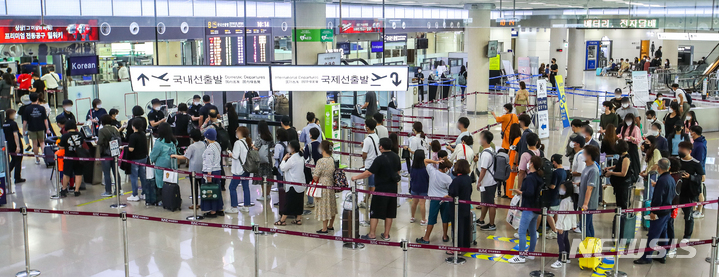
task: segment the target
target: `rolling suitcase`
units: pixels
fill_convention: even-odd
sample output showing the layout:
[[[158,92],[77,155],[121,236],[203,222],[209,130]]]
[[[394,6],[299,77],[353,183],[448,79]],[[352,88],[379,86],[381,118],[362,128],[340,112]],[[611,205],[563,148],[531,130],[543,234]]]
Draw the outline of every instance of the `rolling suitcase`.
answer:
[[[620,233],[616,235],[616,220],[613,220],[612,231],[612,239],[618,239],[624,244],[628,244],[635,238],[636,226],[636,213],[623,213],[620,217],[620,227],[619,225]],[[632,198],[631,192],[634,191],[634,186],[627,187],[629,199],[626,207],[631,208]]]
[[[656,174],[649,174],[645,183],[645,188],[643,194],[642,208],[646,208],[651,207],[651,199],[653,195],[653,191],[654,187],[652,186],[651,182],[655,182],[659,176]],[[650,220],[644,219],[644,215],[649,215],[650,211],[643,211],[642,214],[641,225],[644,230],[648,230],[650,224]]]
[[[355,236],[354,238],[359,238],[360,235],[359,230],[359,209],[355,209],[355,212],[353,216],[352,210],[343,209],[342,216],[342,238],[352,238],[352,233],[351,228],[354,228]]]
[[[182,201],[180,193],[180,188],[178,184],[170,183],[164,183],[161,196],[162,198],[162,202],[163,208],[172,211],[180,210],[181,208]]]
[[[46,167],[53,167],[55,164],[55,155],[54,155],[56,150],[55,147],[56,147],[53,143],[53,145],[46,144],[44,147],[43,152],[43,157]]]
[[[473,223],[477,221],[477,217],[475,212],[473,211],[471,212],[472,216],[472,220],[470,224],[471,224],[472,228],[472,243],[473,245],[477,245],[477,225]]]
[[[600,67],[598,68],[596,68],[596,76],[601,76],[602,74],[602,68]]]
[[[591,269],[593,270],[598,267],[601,263],[601,257],[582,257],[581,254],[588,254],[601,253],[602,247],[601,239],[593,237],[585,237],[586,223],[586,215],[582,214],[582,227],[581,225],[582,235],[583,239],[579,247],[578,252],[580,256],[579,261],[579,265],[580,269]]]

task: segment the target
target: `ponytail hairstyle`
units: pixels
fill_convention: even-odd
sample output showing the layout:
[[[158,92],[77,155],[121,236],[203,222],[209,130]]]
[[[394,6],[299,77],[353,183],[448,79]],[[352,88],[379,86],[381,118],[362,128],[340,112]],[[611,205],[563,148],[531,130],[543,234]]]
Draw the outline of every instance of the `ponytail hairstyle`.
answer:
[[[420,136],[423,140],[426,137],[424,132],[423,131],[423,126],[421,122],[414,122],[413,124],[413,128],[416,133],[420,134]]]
[[[250,130],[245,126],[241,126],[237,128],[236,131],[237,132],[241,133],[246,142],[249,148],[253,146],[252,138],[251,140],[250,134]]]
[[[530,159],[530,161],[535,169],[536,173],[541,177],[545,176],[544,175],[543,168],[543,161],[541,157],[537,156],[532,156]]]
[[[332,155],[333,151],[333,144],[332,142],[327,140],[323,140],[320,145],[321,150],[328,154],[328,155]]]

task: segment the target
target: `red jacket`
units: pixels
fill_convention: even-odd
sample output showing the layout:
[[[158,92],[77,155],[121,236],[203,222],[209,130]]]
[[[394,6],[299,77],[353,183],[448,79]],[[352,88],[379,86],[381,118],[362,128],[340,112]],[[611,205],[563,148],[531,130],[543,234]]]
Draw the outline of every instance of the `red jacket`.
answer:
[[[20,90],[29,90],[31,86],[32,82],[32,75],[24,73],[25,74],[22,74],[18,75],[17,82]]]

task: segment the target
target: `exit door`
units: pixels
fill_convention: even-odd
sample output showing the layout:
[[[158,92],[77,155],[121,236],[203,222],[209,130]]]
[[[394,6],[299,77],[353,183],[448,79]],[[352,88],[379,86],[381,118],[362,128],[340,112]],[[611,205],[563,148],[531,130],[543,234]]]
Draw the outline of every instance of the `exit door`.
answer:
[[[649,57],[651,57],[650,50],[650,41],[648,40],[641,40],[640,54],[640,58]]]

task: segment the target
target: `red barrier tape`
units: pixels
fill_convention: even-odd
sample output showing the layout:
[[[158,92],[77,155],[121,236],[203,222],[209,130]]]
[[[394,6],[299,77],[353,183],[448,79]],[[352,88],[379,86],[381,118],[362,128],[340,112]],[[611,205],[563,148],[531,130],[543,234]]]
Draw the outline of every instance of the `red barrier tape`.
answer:
[[[337,152],[333,152],[333,153],[341,155],[351,156],[356,157],[362,157],[362,155],[360,154],[346,152],[342,152],[338,151]]]
[[[38,209],[34,209],[28,208],[26,212],[37,213],[49,214],[72,215],[91,216],[104,217],[108,217],[115,218],[120,217],[120,214],[113,213],[91,212],[78,211],[58,210]]]
[[[60,159],[70,160],[87,161],[111,161],[115,159],[111,157],[101,158],[89,158],[73,157],[69,157],[65,156],[63,157],[57,157]],[[41,154],[36,155],[34,154],[14,153],[9,153],[9,155],[13,156],[34,157],[45,157],[45,155]]]
[[[488,254],[515,255],[531,256],[538,257],[559,257],[559,255],[554,253],[532,252],[523,251],[523,252],[508,250],[485,249],[481,248],[468,248],[447,246],[431,245],[426,244],[408,243],[408,247],[412,248],[427,249],[437,250],[452,251],[456,251],[474,253]]]
[[[206,227],[223,228],[241,230],[251,230],[252,228],[251,226],[247,226],[230,224],[224,224],[204,222],[171,219],[133,214],[127,214],[127,217],[130,218],[149,221],[178,224],[183,225],[201,226]]]
[[[19,212],[22,210],[20,209],[16,209],[4,208],[0,208],[0,212]]]
[[[131,160],[120,159],[121,162],[125,162],[131,164],[142,166],[149,168],[167,171],[175,172],[181,174],[191,174],[191,172],[189,171],[174,169],[147,164],[135,162]],[[198,175],[201,173],[195,173]]]
[[[355,144],[360,145],[358,144],[362,144],[362,142],[351,141],[349,140],[333,139],[325,139],[328,141],[344,143]]]
[[[293,182],[270,179],[267,179],[268,182],[272,182],[285,184],[292,185],[307,187],[314,187],[326,189],[339,190],[350,190],[350,188],[348,187],[341,187],[327,186],[316,184],[309,184]]]
[[[662,206],[658,207],[638,208],[624,210],[624,212],[630,213],[648,211],[663,210],[681,208],[697,206],[702,205],[712,204],[715,203],[719,203],[719,200],[710,200],[708,201],[707,201],[691,203],[675,205]]]

